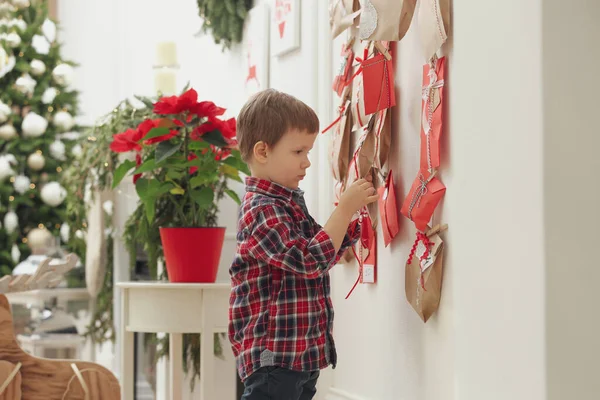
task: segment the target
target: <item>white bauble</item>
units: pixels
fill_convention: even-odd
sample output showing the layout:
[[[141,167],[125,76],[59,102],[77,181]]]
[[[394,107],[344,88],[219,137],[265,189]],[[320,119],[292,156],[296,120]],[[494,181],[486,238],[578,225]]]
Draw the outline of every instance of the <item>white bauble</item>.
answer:
[[[36,59],[35,59],[31,61],[30,65],[32,74],[39,76],[43,74],[46,70],[46,67],[43,61]]]
[[[77,158],[79,158],[82,154],[82,147],[80,144],[76,144],[71,150],[72,155]]]
[[[14,67],[16,63],[16,59],[15,58],[12,54],[8,54],[5,49],[1,46],[0,47],[0,78],[4,76],[11,71]]]
[[[38,54],[45,55],[49,53],[50,48],[50,44],[46,38],[42,35],[35,35],[32,39],[31,45],[35,50]]]
[[[74,74],[74,70],[72,66],[63,63],[56,66],[52,72],[53,78],[59,85],[66,86],[70,85],[72,83]]]
[[[113,201],[108,200],[104,202],[102,206],[107,215],[112,216],[114,207]]]
[[[67,132],[57,135],[60,139],[71,140],[76,140],[80,138],[81,137],[81,133],[73,131],[69,132]]]
[[[24,75],[20,77],[16,80],[15,84],[18,90],[22,93],[28,95],[32,95],[34,91],[35,87],[37,83],[29,74],[24,74]]]
[[[33,154],[30,154],[27,160],[27,165],[33,170],[38,171],[42,169],[44,169],[43,168],[45,164],[45,159],[43,155],[41,154],[35,153],[31,153]]]
[[[4,227],[6,231],[10,234],[11,234],[15,231],[19,224],[18,218],[17,214],[13,211],[9,211],[4,217]]]
[[[81,230],[77,230],[76,232],[75,230],[75,235],[78,239],[82,239],[84,238],[84,234]]]
[[[65,146],[63,142],[59,140],[55,140],[49,147],[50,154],[56,159],[59,160],[64,160],[65,158],[65,154],[66,150]]]
[[[20,30],[18,31],[24,32],[27,28],[27,23],[22,19],[12,19],[7,25],[10,27],[16,27]]]
[[[15,11],[16,11],[15,7],[9,2],[8,2],[2,1],[4,2],[0,2],[0,15],[2,15],[14,12]]]
[[[14,48],[18,47],[21,43],[21,37],[15,32],[9,32],[5,38],[6,43],[11,47]]]
[[[51,87],[47,89],[43,92],[42,99],[42,103],[47,104],[51,104],[54,100],[58,93],[58,89]]]
[[[12,0],[12,4],[18,8],[25,8],[30,6],[30,1],[28,0]]]
[[[0,181],[4,180],[8,177],[15,175],[15,171],[12,169],[12,165],[16,165],[16,160],[13,154],[7,154],[0,156]]]
[[[57,182],[49,182],[42,187],[40,194],[41,198],[46,204],[50,206],[55,207],[61,204],[65,199],[67,194],[65,189]]]
[[[60,130],[64,132],[70,130],[74,125],[75,121],[71,114],[65,111],[59,111],[54,115],[53,120],[54,125]]]
[[[0,126],[0,138],[4,140],[9,140],[13,138],[17,135],[17,131],[11,123]]]
[[[18,263],[20,261],[21,253],[16,244],[13,244],[11,251],[11,257],[14,263]]]
[[[42,32],[49,42],[54,42],[56,38],[57,29],[55,23],[48,19],[46,19],[43,24],[41,30],[42,28]]]
[[[70,227],[67,223],[63,223],[60,228],[60,235],[63,242],[66,243],[69,241],[70,235]]]
[[[47,120],[41,116],[33,112],[29,112],[23,120],[22,127],[23,136],[28,137],[38,137],[44,134],[47,128],[48,124]]]
[[[30,189],[30,186],[31,182],[29,177],[22,175],[18,175],[20,176],[15,177],[15,180],[13,184],[14,188],[18,193],[22,195],[23,194]]]
[[[6,122],[9,116],[11,115],[12,111],[10,107],[6,104],[1,101],[0,102],[0,123],[2,123]]]

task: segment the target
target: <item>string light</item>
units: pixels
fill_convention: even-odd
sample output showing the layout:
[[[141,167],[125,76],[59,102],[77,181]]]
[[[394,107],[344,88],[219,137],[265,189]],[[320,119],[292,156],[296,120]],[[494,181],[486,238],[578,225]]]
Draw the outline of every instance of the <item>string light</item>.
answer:
[[[23,57],[24,56],[24,52],[21,51],[19,54],[19,57]]]
[[[38,226],[39,229],[43,229],[46,227],[44,225],[40,223]]]
[[[9,199],[10,202],[14,201],[15,197],[14,199],[14,196],[10,196]]]
[[[62,173],[62,168],[60,167],[58,167],[57,166],[56,171],[60,173],[61,171]]]
[[[30,189],[35,189],[36,185],[33,183],[30,184]]]
[[[51,106],[49,106],[48,109],[49,112],[53,112],[54,108]]]
[[[39,155],[42,155],[42,151],[38,149],[37,151],[36,149],[36,153]]]
[[[10,179],[10,182],[13,183],[14,183],[16,179],[13,175]]]
[[[23,238],[22,241],[22,243],[27,243],[28,241],[28,239],[27,238]]]

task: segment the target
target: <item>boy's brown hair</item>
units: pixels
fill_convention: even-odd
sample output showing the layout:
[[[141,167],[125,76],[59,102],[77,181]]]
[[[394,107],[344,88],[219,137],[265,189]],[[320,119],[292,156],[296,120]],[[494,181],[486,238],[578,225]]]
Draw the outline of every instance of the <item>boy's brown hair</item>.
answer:
[[[252,96],[242,108],[237,119],[237,139],[242,158],[246,162],[251,160],[255,143],[261,141],[272,147],[282,138],[285,133],[294,128],[302,132],[315,133],[319,131],[319,121],[315,112],[307,105],[293,96],[271,89],[266,89]]]

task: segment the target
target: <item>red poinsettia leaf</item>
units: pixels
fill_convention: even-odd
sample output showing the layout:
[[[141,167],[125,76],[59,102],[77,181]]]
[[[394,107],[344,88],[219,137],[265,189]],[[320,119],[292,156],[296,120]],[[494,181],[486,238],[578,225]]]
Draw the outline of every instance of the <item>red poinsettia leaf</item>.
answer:
[[[213,102],[209,101],[204,101],[196,104],[193,109],[192,112],[201,117],[207,117],[212,118],[223,115],[226,109],[216,106]]]
[[[171,97],[165,97],[161,98],[158,102],[154,104],[154,110],[153,110],[155,114],[163,115],[170,114],[177,114],[177,104],[178,96],[169,96]]]

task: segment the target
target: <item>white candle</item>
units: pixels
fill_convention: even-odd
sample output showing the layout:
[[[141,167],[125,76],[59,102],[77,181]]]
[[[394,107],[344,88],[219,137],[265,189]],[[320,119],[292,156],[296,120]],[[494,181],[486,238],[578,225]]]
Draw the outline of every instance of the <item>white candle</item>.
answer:
[[[155,72],[155,87],[156,91],[161,93],[164,95],[174,95],[176,91],[176,71],[169,69],[156,69]]]
[[[156,56],[157,66],[175,66],[177,63],[177,57],[176,44],[173,42],[162,42],[157,44],[156,51]]]

